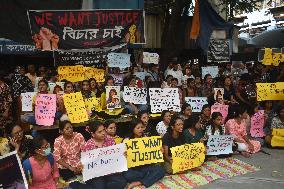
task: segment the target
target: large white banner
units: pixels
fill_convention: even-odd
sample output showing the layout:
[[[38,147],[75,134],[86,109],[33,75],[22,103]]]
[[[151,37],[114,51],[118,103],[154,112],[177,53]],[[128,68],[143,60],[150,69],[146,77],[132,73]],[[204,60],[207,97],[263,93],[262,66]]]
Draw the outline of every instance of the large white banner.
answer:
[[[120,172],[127,171],[128,170],[127,165],[127,160],[124,154],[126,150],[126,146],[124,142],[119,144],[103,148],[100,148],[89,151],[83,152],[81,154],[81,162],[83,165],[83,171],[82,173],[84,182],[85,181],[90,180],[90,179],[102,176]]]
[[[232,146],[234,138],[234,136],[232,135],[222,135],[218,136],[214,135],[210,135],[207,144],[207,155],[213,155],[228,154],[232,153]]]
[[[202,111],[202,107],[206,104],[208,104],[207,99],[207,97],[185,97],[185,102],[191,106],[192,110],[192,112],[200,112]]]
[[[181,111],[179,93],[178,88],[150,88],[149,91],[150,98],[151,112],[154,113],[159,113],[163,111],[163,110],[167,110],[172,111],[179,112]]]
[[[147,89],[145,88],[129,87],[125,86],[124,89],[123,94],[123,98],[125,102],[127,102],[135,104],[147,104]]]

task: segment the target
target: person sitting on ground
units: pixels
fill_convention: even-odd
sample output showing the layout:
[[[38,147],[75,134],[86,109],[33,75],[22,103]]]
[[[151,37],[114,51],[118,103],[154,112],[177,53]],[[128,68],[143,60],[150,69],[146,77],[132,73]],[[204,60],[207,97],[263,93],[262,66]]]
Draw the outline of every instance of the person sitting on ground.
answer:
[[[190,104],[184,103],[181,108],[181,110],[180,117],[184,120],[189,119],[192,114],[192,109]]]
[[[148,111],[144,110],[143,111],[139,111],[137,115],[137,119],[139,119],[141,121],[145,137],[146,136],[158,136],[158,132],[157,134],[156,129],[156,128],[152,126],[154,125],[149,124],[149,115]]]
[[[205,133],[205,132],[207,125],[211,124],[210,123],[211,117],[211,106],[207,104],[203,105],[201,112],[200,118],[201,130],[204,135]]]
[[[157,124],[156,129],[157,133],[162,137],[166,134],[168,128],[171,120],[171,115],[170,111],[166,110],[163,110],[161,115],[162,121],[161,121]]]
[[[186,143],[188,144],[200,142],[204,143],[204,142],[206,139],[203,134],[201,130],[200,129],[201,126],[200,121],[200,117],[197,115],[193,115],[189,117],[189,118],[184,121],[184,128],[183,135]]]
[[[105,128],[107,135],[111,137],[115,140],[116,144],[120,143],[122,142],[122,138],[121,138],[116,134],[117,128],[116,122],[113,120],[107,120],[104,125],[105,127]]]
[[[90,87],[90,83],[89,80],[83,80],[81,84],[81,94],[82,92],[83,99],[92,98],[90,97],[95,97],[95,96],[92,92]]]

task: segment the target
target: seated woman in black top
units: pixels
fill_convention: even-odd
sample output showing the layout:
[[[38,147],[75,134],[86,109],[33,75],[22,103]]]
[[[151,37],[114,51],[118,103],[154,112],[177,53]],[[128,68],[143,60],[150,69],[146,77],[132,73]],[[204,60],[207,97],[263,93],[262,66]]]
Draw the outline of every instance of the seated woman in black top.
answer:
[[[172,118],[170,123],[168,129],[167,133],[163,136],[163,144],[164,154],[165,168],[167,172],[167,173],[171,174],[173,173],[172,166],[172,155],[170,149],[171,148],[177,146],[179,146],[185,144],[185,141],[182,133],[183,131],[183,129],[184,123],[182,119],[176,115],[175,114]]]

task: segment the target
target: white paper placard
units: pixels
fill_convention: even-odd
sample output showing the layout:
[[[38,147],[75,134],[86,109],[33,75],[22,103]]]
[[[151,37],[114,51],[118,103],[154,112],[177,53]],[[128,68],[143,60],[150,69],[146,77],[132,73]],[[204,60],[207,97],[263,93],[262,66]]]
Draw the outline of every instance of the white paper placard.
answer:
[[[210,135],[207,144],[207,155],[213,155],[228,154],[232,153],[232,146],[234,138],[234,136],[232,135],[219,135],[221,136],[214,135]]]
[[[130,67],[130,56],[132,55],[125,53],[110,53],[107,55],[108,59],[108,66],[111,67],[118,67],[122,69],[129,67]]]
[[[192,112],[200,112],[202,111],[202,107],[206,104],[208,104],[207,99],[207,97],[185,97],[185,102],[191,106],[192,110]]]
[[[33,99],[34,97],[37,93],[38,92],[28,92],[24,93],[21,93],[22,110],[23,111],[33,111],[32,106]]]
[[[148,64],[158,64],[159,62],[159,55],[156,53],[143,52],[143,63]]]
[[[147,90],[146,88],[130,87],[125,86],[124,89],[123,94],[123,98],[125,102],[127,102],[135,104],[147,104]]]

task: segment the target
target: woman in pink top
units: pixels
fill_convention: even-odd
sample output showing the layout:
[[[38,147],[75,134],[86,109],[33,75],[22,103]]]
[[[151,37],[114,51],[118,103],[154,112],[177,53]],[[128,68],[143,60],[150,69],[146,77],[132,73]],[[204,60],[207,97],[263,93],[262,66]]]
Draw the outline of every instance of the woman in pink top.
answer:
[[[74,132],[70,121],[64,121],[59,123],[59,132],[62,134],[57,138],[55,139],[54,146],[54,150],[53,154],[59,168],[60,173],[61,177],[65,180],[67,180],[73,177],[78,174],[81,174],[82,170],[82,165],[80,160],[81,158],[81,150],[85,143],[85,140],[81,133]]]
[[[58,184],[59,172],[55,161],[50,160],[52,156],[50,146],[49,144],[44,138],[40,137],[35,137],[32,142],[32,154],[33,154],[29,159],[24,162],[24,166],[26,161],[28,161],[32,171],[27,175],[29,183],[29,189],[53,189],[62,188],[61,184],[59,182]],[[25,172],[30,172],[25,165]]]
[[[246,110],[240,106],[236,106],[232,106],[228,113],[232,114],[227,117],[230,118],[226,123],[225,126],[225,130],[226,134],[234,135],[235,137],[234,142],[236,142],[238,146],[238,151],[240,151],[242,155],[246,156],[244,157],[249,157],[251,153],[255,153],[259,151],[260,151],[261,146],[260,142],[254,140],[250,140],[247,135],[246,128],[245,120],[248,116]]]

